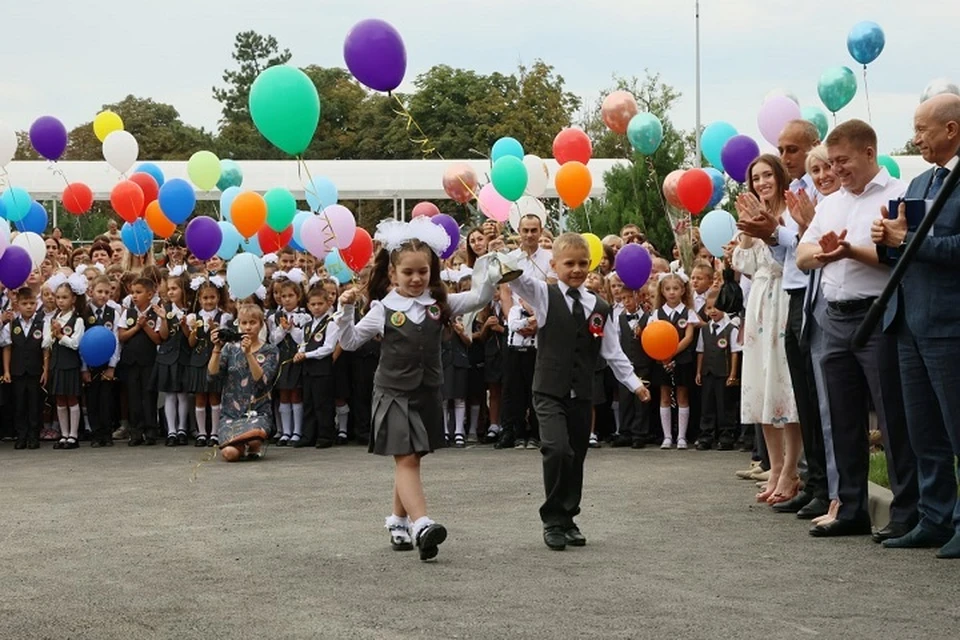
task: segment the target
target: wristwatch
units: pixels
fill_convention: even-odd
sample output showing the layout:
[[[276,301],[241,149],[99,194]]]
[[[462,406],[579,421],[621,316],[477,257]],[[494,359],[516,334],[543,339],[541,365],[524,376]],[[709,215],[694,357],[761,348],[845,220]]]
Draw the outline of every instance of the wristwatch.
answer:
[[[779,246],[779,229],[777,227],[771,235],[767,243],[771,246]]]

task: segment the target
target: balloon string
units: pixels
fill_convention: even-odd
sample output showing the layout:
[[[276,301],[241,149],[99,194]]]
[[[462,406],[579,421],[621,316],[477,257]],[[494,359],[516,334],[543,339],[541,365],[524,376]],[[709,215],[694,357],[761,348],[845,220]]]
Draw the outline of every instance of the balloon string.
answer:
[[[863,65],[863,74],[864,90],[867,108],[868,116],[868,122],[872,123],[872,117],[870,101],[869,94],[869,90],[867,80],[867,65]]]
[[[400,99],[397,94],[392,94],[392,96],[399,106],[399,110],[393,109],[394,113],[403,117],[406,119],[405,130],[409,133],[413,127],[421,138],[418,139],[411,137],[409,141],[420,147],[424,159],[431,154],[435,154],[442,160],[444,160],[443,156],[437,151],[436,147],[432,145],[429,138]]]
[[[319,196],[314,188],[314,181],[307,164],[301,155],[296,155],[297,162],[298,178],[303,185],[303,174],[306,174],[308,187],[304,185],[305,193],[309,193],[319,200]],[[330,231],[331,237],[339,250],[339,246],[336,233],[330,221],[328,216],[322,216],[326,222],[326,229]],[[348,266],[347,270],[351,273],[351,282],[356,285],[360,283],[358,273],[354,273]],[[321,215],[322,212],[314,211],[315,214]]]

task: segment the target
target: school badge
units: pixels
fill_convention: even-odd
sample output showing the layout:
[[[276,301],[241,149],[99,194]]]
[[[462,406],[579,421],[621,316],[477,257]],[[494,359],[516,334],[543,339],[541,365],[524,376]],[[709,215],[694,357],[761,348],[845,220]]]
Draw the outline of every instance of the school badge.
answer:
[[[14,334],[19,335],[23,332],[22,331],[21,327],[18,326],[13,329]]]
[[[604,324],[604,317],[599,313],[592,313],[588,320],[588,327],[590,334],[597,338],[602,338],[604,334],[603,330]]]
[[[430,318],[434,321],[439,320],[441,314],[439,306],[434,304],[427,307],[427,313]]]
[[[106,321],[103,326],[107,329],[112,329],[112,322]]]
[[[727,339],[723,338],[720,338],[717,343],[717,346],[721,349],[726,349],[729,343],[728,343]]]
[[[397,311],[391,315],[390,320],[391,324],[396,327],[401,327],[405,323],[406,317],[404,313],[399,311]]]
[[[42,332],[39,330],[35,330],[32,335],[34,339],[41,339],[42,337]]]
[[[175,315],[173,311],[169,311],[166,316],[168,320],[170,320],[174,319]]]
[[[96,320],[95,316],[91,315],[88,320],[88,323],[91,324],[95,324]]]
[[[132,318],[127,318],[127,322],[126,323],[129,328],[135,324],[135,320]]]
[[[73,331],[72,327],[68,326],[64,326],[63,331],[64,335],[68,336],[72,335]]]
[[[688,323],[686,319],[682,318],[678,321],[677,325],[680,330],[685,329]]]
[[[266,357],[262,354],[257,354],[256,357],[256,361],[260,364],[262,365],[265,361]]]

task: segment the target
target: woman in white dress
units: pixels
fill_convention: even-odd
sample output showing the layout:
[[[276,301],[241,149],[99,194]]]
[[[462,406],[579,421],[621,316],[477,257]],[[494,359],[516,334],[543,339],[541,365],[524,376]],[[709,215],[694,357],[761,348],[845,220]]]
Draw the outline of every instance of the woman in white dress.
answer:
[[[784,339],[790,299],[782,286],[782,265],[775,260],[772,250],[764,241],[740,234],[738,246],[733,253],[733,267],[751,278],[751,289],[744,320],[743,362],[741,388],[741,421],[745,424],[761,424],[770,459],[770,478],[764,490],[757,494],[757,501],[774,504],[792,499],[799,490],[798,464],[802,443],[795,400],[786,357]],[[784,192],[788,190],[789,178],[777,156],[766,154],[756,159],[748,168],[749,192],[739,196],[736,205],[740,218],[772,216],[782,220],[787,214]]]

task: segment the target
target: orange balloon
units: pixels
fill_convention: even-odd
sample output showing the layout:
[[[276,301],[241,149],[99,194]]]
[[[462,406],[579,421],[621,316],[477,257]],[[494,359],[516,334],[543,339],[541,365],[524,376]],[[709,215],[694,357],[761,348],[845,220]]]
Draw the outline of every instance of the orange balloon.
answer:
[[[582,163],[578,161],[569,161],[561,166],[555,176],[555,184],[557,192],[566,205],[571,208],[579,207],[589,196],[592,185],[592,177],[588,168]]]
[[[644,350],[651,358],[660,361],[669,360],[675,355],[679,344],[679,335],[677,329],[669,322],[665,320],[656,320],[643,329],[641,336],[641,343]]]
[[[170,237],[176,231],[176,225],[167,218],[163,213],[157,200],[155,200],[146,205],[145,215],[145,219],[148,226],[156,235],[165,239]]]
[[[678,194],[678,187],[680,179],[684,174],[684,170],[678,169],[668,174],[664,180],[662,190],[665,198],[670,205],[678,209],[683,207]]]
[[[237,195],[230,208],[231,220],[238,231],[244,238],[249,238],[257,234],[265,222],[267,213],[267,206],[263,197],[256,192],[248,191]]]

